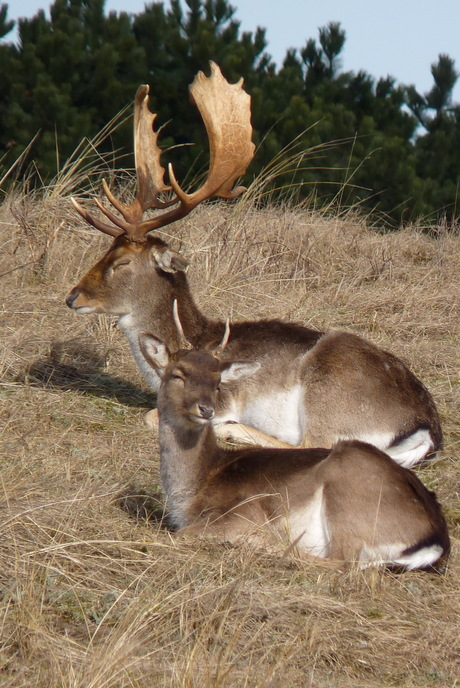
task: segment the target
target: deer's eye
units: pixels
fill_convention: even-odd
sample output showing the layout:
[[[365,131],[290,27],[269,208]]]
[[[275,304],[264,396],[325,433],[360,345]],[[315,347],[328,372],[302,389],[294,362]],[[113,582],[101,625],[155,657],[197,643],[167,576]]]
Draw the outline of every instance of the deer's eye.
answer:
[[[183,383],[184,381],[184,379],[182,375],[173,373],[172,375],[171,373],[171,377],[170,379],[175,381],[179,381]]]
[[[129,265],[130,265],[131,261],[129,260],[125,260],[117,263],[112,266],[112,270],[115,271],[121,268],[123,268]]]

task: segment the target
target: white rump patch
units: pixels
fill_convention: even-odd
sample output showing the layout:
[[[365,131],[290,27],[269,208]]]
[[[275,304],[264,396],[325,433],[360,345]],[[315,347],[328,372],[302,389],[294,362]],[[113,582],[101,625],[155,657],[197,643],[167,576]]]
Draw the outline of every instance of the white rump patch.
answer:
[[[386,449],[386,453],[395,461],[402,466],[409,468],[425,458],[428,453],[433,449],[433,443],[428,429],[420,429],[394,446]]]
[[[401,566],[409,570],[431,566],[437,562],[443,551],[441,545],[434,545],[430,547],[424,547],[410,554],[404,555],[403,552],[408,548],[407,544],[399,543],[398,544],[386,545],[378,548],[364,547],[360,555],[359,562],[363,568],[374,565],[394,565]]]
[[[434,545],[430,547],[425,547],[409,555],[406,555],[397,559],[395,563],[399,565],[405,566],[408,570],[430,566],[436,563],[441,556],[443,551],[442,547],[439,545]]]
[[[394,435],[389,433],[383,433],[363,434],[357,437],[340,437],[340,439],[357,439],[370,444],[385,452],[389,456],[397,463],[404,467],[410,468],[425,458],[428,453],[433,449],[433,443],[428,429],[420,429],[394,446],[389,446],[394,439]]]

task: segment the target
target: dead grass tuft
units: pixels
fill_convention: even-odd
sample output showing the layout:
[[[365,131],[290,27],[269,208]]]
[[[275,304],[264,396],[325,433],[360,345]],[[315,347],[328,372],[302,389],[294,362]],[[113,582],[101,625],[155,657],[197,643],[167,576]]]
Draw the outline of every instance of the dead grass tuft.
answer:
[[[444,504],[452,535],[453,552],[446,576],[412,573],[397,576],[380,571],[333,570],[245,549],[218,547],[203,543],[173,543],[166,530],[159,484],[158,446],[143,422],[143,414],[155,401],[138,374],[125,341],[108,317],[77,317],[64,306],[64,296],[107,245],[107,238],[81,228],[67,202],[52,194],[40,198],[18,194],[7,198],[0,211],[0,229],[4,251],[0,257],[2,337],[0,396],[2,470],[0,474],[1,539],[0,608],[0,685],[57,688],[185,687],[254,688],[300,687],[455,686],[458,680],[459,498],[460,439],[458,357],[460,236],[444,227],[431,237],[415,226],[384,236],[353,214],[333,217],[282,207],[258,210],[247,203],[234,206],[208,204],[174,227],[174,236],[164,235],[191,260],[190,276],[199,304],[209,315],[234,318],[281,317],[321,329],[344,328],[362,335],[402,357],[430,388],[439,406],[445,431],[445,451],[439,461],[418,473]]]

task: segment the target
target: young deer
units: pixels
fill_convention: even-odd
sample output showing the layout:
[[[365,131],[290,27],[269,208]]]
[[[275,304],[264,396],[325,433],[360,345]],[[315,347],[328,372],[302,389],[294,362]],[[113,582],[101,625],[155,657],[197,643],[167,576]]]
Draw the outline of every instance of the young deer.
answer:
[[[182,335],[180,339],[182,349],[172,355],[164,342],[149,334],[140,335],[140,348],[148,364],[154,368],[162,379],[158,398],[161,474],[172,524],[183,534],[195,536],[204,533],[232,543],[244,538],[258,543],[266,540],[267,535],[293,543],[302,551],[316,557],[357,562],[361,566],[380,564],[396,566],[404,569],[429,568],[448,556],[450,546],[446,523],[435,497],[411,471],[398,465],[376,447],[357,441],[340,441],[331,449],[265,449],[227,450],[218,447],[212,423],[215,412],[219,389],[255,374],[259,367],[259,363],[220,361],[228,335],[228,329],[221,343],[213,353],[193,348]]]
[[[257,443],[275,446],[331,446],[340,439],[358,439],[375,445],[402,465],[411,466],[435,454],[442,445],[442,434],[438,414],[432,397],[423,385],[400,360],[356,335],[345,332],[325,333],[277,320],[233,323],[231,338],[223,355],[230,360],[258,361],[259,369],[252,377],[236,380],[225,386],[216,403],[213,420],[222,436],[251,436]],[[127,337],[139,368],[155,392],[160,382],[157,372],[147,365],[139,347],[139,334],[148,331],[159,337],[173,350],[178,343],[172,316],[172,301],[177,300],[186,337],[198,348],[213,347],[222,337],[225,323],[207,318],[196,306],[186,278],[187,261],[163,241],[147,233],[165,226],[184,216],[205,199],[214,196],[235,198],[245,189],[232,187],[252,159],[254,147],[251,141],[250,108],[249,98],[240,84],[228,85],[216,65],[211,65],[211,78],[199,73],[191,87],[191,93],[203,116],[210,139],[211,159],[209,175],[203,186],[192,194],[183,193],[169,167],[170,182],[176,195],[170,202],[160,201],[159,195],[170,188],[165,185],[156,133],[152,129],[155,117],[148,108],[148,86],[140,87],[136,99],[134,124],[138,190],[136,200],[129,206],[120,203],[104,184],[105,194],[121,216],[114,214],[98,201],[98,206],[111,223],[95,218],[74,201],[76,208],[88,223],[114,237],[113,245],[72,290],[67,297],[67,305],[78,313],[106,313],[119,316],[118,324]],[[167,210],[143,221],[144,213],[150,208]]]

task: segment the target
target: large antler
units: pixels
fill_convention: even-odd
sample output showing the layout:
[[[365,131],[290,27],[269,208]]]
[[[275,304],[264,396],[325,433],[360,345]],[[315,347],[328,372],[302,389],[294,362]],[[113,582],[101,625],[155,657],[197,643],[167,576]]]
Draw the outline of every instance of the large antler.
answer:
[[[232,188],[237,179],[244,174],[253,157],[255,146],[251,141],[252,129],[250,121],[250,97],[242,88],[243,79],[231,86],[224,77],[216,63],[210,62],[211,76],[207,78],[201,71],[197,74],[190,88],[191,99],[197,106],[204,120],[210,144],[210,167],[207,179],[201,188],[191,194],[185,193],[177,183],[171,164],[168,169],[171,186],[164,184],[164,169],[160,163],[161,150],[157,143],[158,133],[153,130],[156,114],[151,113],[148,107],[149,86],[142,86],[138,89],[135,100],[134,133],[135,159],[137,178],[137,197],[131,205],[125,205],[114,197],[104,180],[103,189],[108,200],[121,215],[117,216],[96,199],[96,203],[112,225],[92,216],[72,198],[75,208],[86,221],[98,229],[112,236],[124,234],[132,241],[142,242],[148,232],[167,225],[185,216],[203,201],[214,196],[226,198],[235,198],[245,191],[245,187]],[[165,209],[175,205],[172,209],[151,219],[141,220],[147,209]],[[172,188],[176,195],[170,202],[160,201],[159,194]]]

